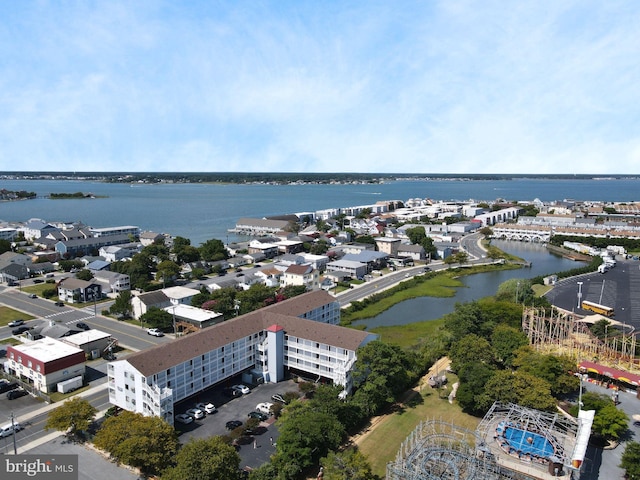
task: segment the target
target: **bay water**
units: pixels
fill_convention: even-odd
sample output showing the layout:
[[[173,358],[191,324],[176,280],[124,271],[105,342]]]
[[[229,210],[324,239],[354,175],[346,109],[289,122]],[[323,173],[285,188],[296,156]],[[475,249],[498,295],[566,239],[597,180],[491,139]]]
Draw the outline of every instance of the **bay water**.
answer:
[[[38,193],[38,199],[12,202],[0,202],[0,221],[25,221],[31,218],[39,218],[49,222],[63,221],[67,222],[78,221],[95,228],[128,225],[138,226],[144,231],[152,231],[190,238],[194,246],[213,238],[228,242],[242,239],[227,232],[243,217],[260,218],[270,216],[352,206],[369,205],[381,200],[396,200],[405,201],[412,198],[428,198],[436,201],[461,200],[492,201],[497,199],[525,201],[539,200],[548,201],[569,199],[631,202],[640,199],[640,179],[553,179],[516,178],[509,180],[400,180],[377,184],[305,184],[283,185],[246,184],[138,184],[59,180],[0,180],[0,189],[32,191]],[[71,193],[75,192],[91,193],[102,198],[88,199],[47,199],[49,193]]]

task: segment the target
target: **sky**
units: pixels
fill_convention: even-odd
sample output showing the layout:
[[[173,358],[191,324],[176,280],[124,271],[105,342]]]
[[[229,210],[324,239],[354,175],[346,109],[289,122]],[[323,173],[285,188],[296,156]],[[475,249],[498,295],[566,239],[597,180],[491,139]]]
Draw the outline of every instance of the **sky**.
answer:
[[[0,171],[157,172],[307,172],[533,174],[640,174],[640,3],[636,0],[491,0],[235,1],[27,0],[0,3]]]

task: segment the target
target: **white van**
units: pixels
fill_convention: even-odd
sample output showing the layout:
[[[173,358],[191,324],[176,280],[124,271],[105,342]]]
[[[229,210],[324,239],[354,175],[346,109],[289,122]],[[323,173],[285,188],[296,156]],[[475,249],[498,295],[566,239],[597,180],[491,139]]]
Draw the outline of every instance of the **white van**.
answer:
[[[23,427],[18,423],[14,423],[12,426],[12,424],[8,424],[1,427],[0,428],[0,438],[2,437],[6,437],[10,436],[15,432],[21,431]]]

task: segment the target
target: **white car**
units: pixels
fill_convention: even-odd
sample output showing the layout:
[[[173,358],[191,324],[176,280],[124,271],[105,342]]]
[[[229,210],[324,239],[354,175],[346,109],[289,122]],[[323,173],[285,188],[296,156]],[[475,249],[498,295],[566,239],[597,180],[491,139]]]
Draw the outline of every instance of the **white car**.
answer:
[[[24,428],[18,423],[13,423],[13,425],[11,424],[5,425],[7,426],[0,427],[0,438],[5,437],[11,436],[14,432],[18,432]]]
[[[255,409],[256,411],[269,415],[273,414],[272,413],[271,408],[273,407],[273,403],[269,402],[265,402],[257,404]]]
[[[204,411],[203,411],[198,408],[192,408],[188,410],[187,409],[186,413],[195,419],[201,419],[205,417],[205,415]]]
[[[193,422],[195,420],[190,415],[184,414],[179,414],[175,416],[175,420],[181,423],[185,424],[189,424]]]
[[[150,328],[148,329],[147,330],[147,334],[158,337],[160,337],[164,336],[164,334],[160,329],[156,328]]]
[[[239,385],[235,385],[231,388],[241,392],[243,394],[248,394],[250,393],[250,389],[246,386],[241,384],[237,384]]]
[[[211,403],[198,403],[197,405],[196,403],[196,408],[206,412],[206,414],[211,414],[216,412],[217,410],[215,406]]]

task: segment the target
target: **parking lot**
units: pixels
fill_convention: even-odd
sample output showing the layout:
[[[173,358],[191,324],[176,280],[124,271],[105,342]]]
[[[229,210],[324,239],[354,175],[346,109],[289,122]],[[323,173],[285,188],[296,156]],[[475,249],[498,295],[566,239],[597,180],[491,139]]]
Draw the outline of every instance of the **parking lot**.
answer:
[[[616,310],[613,319],[624,324],[633,326],[636,330],[640,329],[640,297],[636,293],[640,287],[640,262],[632,260],[622,260],[618,259],[617,266],[603,274],[595,272],[561,280],[546,294],[546,298],[553,304],[568,311],[573,311],[581,315],[588,315],[592,313],[578,307],[578,299],[586,300],[612,307]]]
[[[176,422],[175,426],[180,435],[180,442],[185,443],[192,439],[201,439],[217,435],[226,435],[230,432],[224,427],[227,422],[234,420],[246,422],[250,412],[255,411],[256,405],[263,402],[272,402],[271,396],[275,394],[284,394],[289,391],[299,392],[297,386],[293,381],[287,381],[276,384],[263,384],[251,389],[251,393],[234,398],[225,395],[221,386],[176,405],[175,414],[183,413],[197,403],[213,403],[217,408],[217,412],[186,425]],[[242,459],[241,466],[255,468],[269,461],[270,456],[274,453],[279,433],[272,417],[265,422],[261,422],[258,433],[238,446],[238,451]],[[238,380],[234,382],[229,382],[227,386],[242,382]]]

